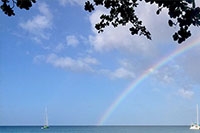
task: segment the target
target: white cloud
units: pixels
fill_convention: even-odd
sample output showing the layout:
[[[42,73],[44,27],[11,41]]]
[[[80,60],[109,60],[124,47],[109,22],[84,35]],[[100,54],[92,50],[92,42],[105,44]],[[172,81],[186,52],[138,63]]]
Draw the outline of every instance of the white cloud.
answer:
[[[27,21],[22,23],[22,22],[19,24],[21,28],[22,28],[28,32],[34,35],[33,39],[37,41],[38,43],[40,40],[40,38],[47,39],[48,39],[49,35],[47,34],[45,30],[50,29],[51,29],[52,25],[52,17],[53,17],[49,9],[48,10],[48,5],[45,3],[39,3],[38,6],[39,6],[38,9],[40,13],[40,14],[35,16],[31,19],[27,20]]]
[[[165,71],[167,70],[164,71],[160,70],[162,71],[157,70],[156,72],[153,72],[153,74],[160,83],[171,84],[173,84],[175,80],[174,78],[175,76],[175,72],[174,74],[170,71],[172,70]]]
[[[80,35],[80,40],[82,43],[87,45],[89,42],[88,38],[84,37],[85,36]]]
[[[38,55],[34,57],[33,60],[34,63],[40,63],[44,61],[45,60],[45,56],[43,55]]]
[[[82,36],[80,36],[80,41],[79,40],[75,35],[68,35],[68,37],[67,35],[65,39],[67,39],[65,41],[67,42],[59,43],[60,44],[56,45],[55,50],[55,52],[59,52],[65,49],[67,45],[68,46],[75,47],[80,43],[81,40],[81,42],[86,43],[86,38],[85,38]]]
[[[135,77],[135,74],[132,72],[126,69],[121,67],[121,68],[116,69],[115,71],[111,73],[111,78],[119,78],[132,79]]]
[[[62,6],[66,6],[66,4],[70,4],[75,5],[73,4],[83,5],[84,4],[86,0],[59,0],[59,4]]]
[[[102,74],[112,79],[131,79],[135,78],[135,73],[129,69],[128,68],[130,65],[126,64],[129,63],[124,60],[121,60],[120,63],[120,67],[114,70],[104,69],[95,69],[94,68],[100,64],[98,60],[95,58],[89,56],[77,58],[75,59],[68,56],[62,57],[59,56],[53,53],[52,54],[46,55],[38,55],[34,57],[33,61],[34,63],[38,63],[45,62],[54,66],[54,67],[72,71],[77,72],[91,72],[95,73]],[[132,67],[131,65],[130,69]]]
[[[65,48],[64,44],[61,43],[59,44],[55,47],[55,51],[58,52],[59,52]]]
[[[79,43],[79,41],[76,36],[72,35],[68,35],[70,36],[66,36],[67,45],[70,46],[76,47]]]
[[[152,75],[153,76],[161,83],[168,84],[168,85],[170,84],[172,85],[173,83],[173,85],[178,83],[181,80],[183,80],[181,76],[180,78],[180,74],[182,74],[182,70],[179,65],[178,66],[176,62],[167,62],[169,63],[165,65],[158,69],[154,70],[149,70],[153,72]]]
[[[95,50],[100,51],[109,51],[115,49],[121,50],[119,49],[125,50],[123,49],[131,51],[135,49],[139,49],[144,50],[147,48],[142,46],[144,45],[143,44],[139,44],[135,41],[132,39],[134,38],[130,33],[127,27],[126,28],[121,26],[117,27],[118,28],[113,28],[112,26],[105,28],[104,32],[99,34],[94,27],[95,24],[99,22],[99,16],[106,12],[100,11],[102,10],[97,10],[91,15],[90,20],[93,27],[93,29],[92,29],[95,35],[93,36],[89,36],[90,42],[92,46],[93,46]],[[132,48],[135,47],[134,49]]]
[[[94,58],[90,57],[86,57],[82,59],[85,63],[90,64],[96,65],[100,63]]]
[[[163,76],[163,81],[167,83],[170,83],[174,81],[174,78],[166,74],[166,75]]]
[[[46,61],[47,63],[51,64],[56,67],[64,69],[66,69],[74,71],[83,71],[94,72],[94,71],[91,66],[92,65],[97,65],[98,63],[98,62],[95,58],[89,57],[82,58],[76,59],[74,59],[70,57],[59,57],[55,54],[51,54],[47,56]]]
[[[140,57],[136,56],[132,58],[136,57],[135,63],[130,61],[122,61],[119,67],[115,70],[111,70],[103,69],[102,72],[108,75],[114,75],[117,77],[124,77],[115,75],[122,75],[123,69],[127,71],[132,72],[137,76],[149,67],[166,56],[174,50],[179,47],[177,43],[173,41],[172,36],[174,32],[179,29],[170,27],[169,28],[168,21],[169,18],[167,9],[162,10],[161,15],[156,15],[157,5],[153,4],[152,5],[142,2],[136,10],[136,12],[139,18],[151,33],[152,35],[152,41],[147,40],[145,37],[139,36],[132,36],[128,30],[129,24],[125,27],[119,26],[118,28],[114,28],[111,26],[105,28],[104,32],[99,34],[94,27],[96,23],[100,22],[99,16],[102,14],[106,14],[106,10],[102,8],[97,8],[92,14],[89,19],[91,24],[91,29],[94,34],[89,36],[90,44],[94,51],[102,52],[115,50],[120,51],[125,51],[126,53],[130,53],[134,55],[134,53],[139,53]],[[192,82],[186,79],[192,79],[198,84],[200,80],[200,73],[199,68],[200,64],[197,57],[199,57],[199,49],[197,49],[190,55],[180,61],[180,57],[173,63],[168,63],[157,70],[153,71],[153,75],[157,78],[155,79],[159,81],[166,84],[176,84],[182,83],[179,87]],[[195,29],[191,28],[193,37],[195,34],[199,36],[199,31],[196,26]],[[198,36],[185,40],[188,42],[190,39],[199,38]],[[174,43],[176,45],[169,45]],[[150,52],[151,56],[148,56]],[[183,74],[185,76],[179,76]]]
[[[176,29],[169,27],[168,22],[169,18],[168,14],[168,10],[164,8],[158,16],[156,13],[158,6],[155,4],[148,4],[143,1],[144,2],[140,2],[139,6],[136,9],[136,13],[137,13],[139,18],[150,32],[152,36],[152,40],[156,42],[157,43],[169,42],[169,40],[172,40],[172,36],[174,32]],[[159,26],[159,30],[158,28]]]
[[[114,69],[106,69],[108,68],[100,69],[98,70],[99,74],[102,74],[112,79],[121,79],[132,80],[138,76],[142,73],[144,72],[145,68],[145,66],[144,63],[139,61],[132,58],[131,59],[123,58],[118,61],[118,64],[116,68]],[[143,64],[144,66],[142,66]]]
[[[179,95],[185,98],[189,99],[193,97],[194,93],[192,90],[183,89],[179,89],[178,92]]]
[[[97,73],[103,75],[111,79],[120,79],[133,80],[134,77],[135,79],[135,73],[125,68],[121,67],[118,68],[114,70],[106,69],[100,69],[96,72],[99,72]]]
[[[132,62],[128,62],[130,61],[126,59],[123,59],[119,60],[119,63],[117,68],[115,69],[109,69],[103,68],[105,69],[99,69],[98,72],[99,74],[103,74],[105,76],[109,77],[111,79],[128,79],[128,80],[132,79],[136,77],[136,73],[135,69],[136,71],[134,64],[133,66]]]
[[[40,12],[47,17],[51,18],[52,16],[52,15],[49,9],[47,4],[45,3],[39,3],[39,7],[38,7]]]
[[[99,18],[101,14],[106,14],[106,10],[99,8],[90,16],[90,21],[92,26],[92,30],[94,34],[89,36],[90,42],[93,48],[97,51],[107,51],[114,50],[125,51],[133,53],[147,54],[148,55],[149,53],[154,54],[157,52],[156,44],[160,45],[169,42],[169,38],[171,38],[173,32],[173,28],[168,27],[168,19],[167,14],[165,10],[158,16],[155,14],[157,7],[155,6],[150,6],[149,4],[139,3],[142,5],[137,8],[137,14],[147,28],[152,34],[152,36],[153,40],[151,41],[147,39],[143,36],[131,35],[129,28],[132,24],[127,24],[127,26],[118,26],[117,28],[113,28],[113,26],[110,26],[105,28],[103,33],[97,33],[97,31],[94,27],[96,23],[100,22]],[[158,31],[158,24],[160,29]]]
[[[134,70],[132,69],[136,68],[136,63],[135,65],[133,60],[124,59],[120,59],[122,60],[119,60],[119,64],[120,66],[130,70]]]

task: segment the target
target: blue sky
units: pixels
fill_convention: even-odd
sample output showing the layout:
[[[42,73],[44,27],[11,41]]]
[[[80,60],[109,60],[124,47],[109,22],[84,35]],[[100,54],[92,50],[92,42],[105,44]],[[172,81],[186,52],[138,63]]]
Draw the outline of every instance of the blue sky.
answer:
[[[8,17],[1,12],[0,36],[0,125],[40,125],[44,123],[44,108],[48,108],[49,123],[52,125],[96,125],[105,112],[114,101],[129,85],[133,81],[139,77],[144,71],[170,53],[181,46],[172,40],[172,33],[178,29],[168,27],[168,17],[165,9],[158,18],[155,13],[157,8],[141,2],[137,12],[144,24],[152,34],[152,41],[147,40],[145,37],[131,36],[128,30],[129,25],[122,27],[115,28],[111,27],[106,28],[104,32],[99,35],[93,26],[98,22],[99,14],[108,12],[103,8],[98,8],[92,13],[85,12],[83,8],[84,2],[80,0],[55,0],[51,1],[44,0],[36,2],[29,12],[15,8],[16,16],[12,17]],[[183,53],[158,69],[131,92],[119,105],[105,122],[104,125],[127,124],[131,125],[174,124],[189,124],[195,120],[195,116],[196,104],[199,104],[200,96],[200,73],[199,69],[200,45]],[[185,45],[199,36],[199,29],[195,27],[191,27],[192,37],[181,45]]]

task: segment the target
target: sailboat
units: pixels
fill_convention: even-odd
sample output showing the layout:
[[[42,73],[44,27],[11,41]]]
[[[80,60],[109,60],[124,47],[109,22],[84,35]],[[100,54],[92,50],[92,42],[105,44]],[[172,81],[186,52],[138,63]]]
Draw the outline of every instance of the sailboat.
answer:
[[[198,103],[197,106],[197,119],[196,123],[193,123],[190,127],[190,129],[196,130],[200,130],[199,120],[198,115]]]
[[[45,129],[49,128],[48,123],[47,108],[45,108],[45,123],[43,127],[41,127],[41,129]]]

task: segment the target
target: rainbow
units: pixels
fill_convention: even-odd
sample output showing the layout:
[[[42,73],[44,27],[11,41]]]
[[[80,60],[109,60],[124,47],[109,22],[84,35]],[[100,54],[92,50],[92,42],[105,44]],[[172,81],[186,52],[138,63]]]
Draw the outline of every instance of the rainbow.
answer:
[[[146,79],[157,69],[158,69],[174,58],[180,55],[186,51],[191,49],[199,44],[200,44],[200,38],[198,38],[186,44],[182,45],[180,45],[181,47],[177,49],[168,55],[166,56],[156,63],[143,72],[139,77],[130,83],[130,85],[125,89],[124,90],[114,101],[105,112],[98,122],[97,125],[103,125],[104,123],[109,117],[113,112],[119,105],[128,95],[129,94],[142,82]]]

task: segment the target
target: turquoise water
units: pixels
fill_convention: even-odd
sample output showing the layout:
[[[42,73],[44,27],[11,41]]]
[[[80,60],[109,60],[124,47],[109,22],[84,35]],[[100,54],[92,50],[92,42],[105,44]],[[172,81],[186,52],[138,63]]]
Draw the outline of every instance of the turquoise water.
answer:
[[[0,133],[200,133],[200,130],[189,130],[189,126],[52,126],[48,129],[42,130],[41,127],[37,126],[0,126]]]

